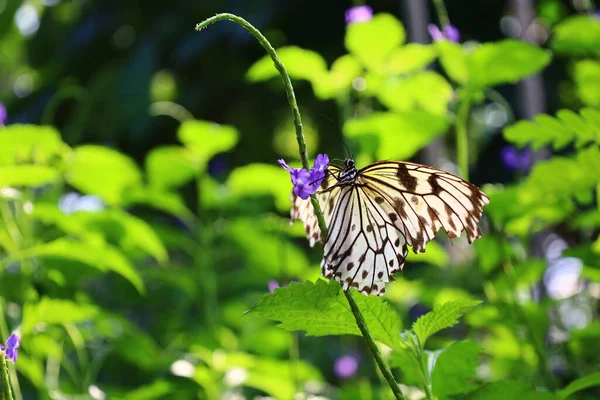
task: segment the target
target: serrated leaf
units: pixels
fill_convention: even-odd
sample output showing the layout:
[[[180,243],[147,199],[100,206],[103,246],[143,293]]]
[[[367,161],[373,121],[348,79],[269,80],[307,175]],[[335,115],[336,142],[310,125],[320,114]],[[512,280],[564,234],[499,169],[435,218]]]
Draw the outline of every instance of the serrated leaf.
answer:
[[[461,341],[453,344],[442,351],[437,358],[432,375],[432,381],[433,393],[438,397],[442,399],[450,395],[455,395],[471,391],[477,387],[473,382],[478,364],[477,359],[482,350],[480,346],[471,341]]]
[[[26,303],[23,310],[23,322],[22,329],[23,335],[29,334],[33,332],[37,324],[41,323],[48,324],[63,324],[80,322],[91,319],[98,315],[100,311],[95,305],[89,304],[75,303],[69,300],[55,299],[45,297],[36,303]]]
[[[280,327],[289,331],[303,330],[309,336],[344,335],[342,334],[361,335],[349,305],[338,282],[334,281],[327,282],[320,279],[313,283],[309,281],[302,283],[293,282],[286,288],[276,289],[274,293],[266,296],[252,307],[248,312],[256,313],[266,318],[281,322]],[[397,315],[387,303],[379,297],[362,295],[352,290],[353,296],[374,338],[392,348],[398,349],[400,345],[399,338],[401,323]]]
[[[327,73],[327,66],[325,61],[321,55],[313,51],[294,46],[278,48],[277,53],[281,61],[285,66],[290,78],[295,79],[304,79],[312,82]],[[280,76],[274,65],[270,56],[265,56],[250,66],[246,75],[247,79],[253,82],[258,82],[263,81]]]
[[[590,374],[583,377],[577,379],[572,382],[567,386],[558,392],[558,396],[561,400],[566,399],[573,394],[579,391],[589,388],[589,387],[600,386],[600,372],[595,372]]]
[[[401,23],[393,15],[381,13],[374,16],[371,20],[358,23],[352,23],[348,25],[345,38],[345,45],[349,52],[354,55],[368,68],[377,71],[383,67],[385,59],[389,56],[392,50],[404,43],[405,37],[405,32]]]
[[[512,125],[505,128],[503,132],[505,139],[520,146],[524,146],[530,144],[535,150],[547,145],[551,145],[556,149],[562,149],[574,140],[579,147],[596,140],[600,139],[600,128],[595,127],[595,118],[600,118],[600,111],[590,108],[585,108],[580,111],[581,116],[569,110],[564,109],[557,112],[557,118],[542,114],[536,115],[532,121],[522,120]]]
[[[531,383],[520,381],[502,381],[488,384],[463,398],[466,400],[504,400],[508,399],[531,400],[558,400],[558,397],[554,393],[540,391],[536,391]]]
[[[596,55],[600,54],[600,21],[595,16],[579,15],[566,18],[554,27],[551,45],[552,49],[558,53],[574,56]]]
[[[401,112],[376,112],[364,118],[350,120],[345,123],[343,129],[345,135],[360,140],[375,142],[369,148],[374,148],[378,159],[409,159],[418,151],[426,146],[439,136],[444,133],[447,128],[447,120],[444,116],[440,116],[418,110]],[[402,143],[401,147],[397,143]]]
[[[551,59],[550,53],[532,44],[517,40],[508,39],[492,43],[485,43],[473,51],[467,58],[467,62],[469,73],[469,83],[476,87],[491,87],[500,84],[511,83],[515,83],[524,78],[541,70],[548,65]]]
[[[0,187],[36,187],[52,183],[58,180],[60,176],[59,171],[51,167],[39,165],[9,165],[5,166],[0,166]]]
[[[133,160],[115,150],[100,146],[86,145],[75,148],[74,159],[67,172],[67,181],[81,192],[97,195],[108,204],[118,205],[123,203],[124,191],[137,187],[142,184],[142,174]]]
[[[481,301],[462,299],[442,304],[436,305],[432,311],[421,317],[414,323],[412,328],[419,339],[421,347],[424,348],[426,342],[429,337],[439,331],[452,326],[458,323],[458,319],[462,316],[466,309],[473,307],[481,303]]]

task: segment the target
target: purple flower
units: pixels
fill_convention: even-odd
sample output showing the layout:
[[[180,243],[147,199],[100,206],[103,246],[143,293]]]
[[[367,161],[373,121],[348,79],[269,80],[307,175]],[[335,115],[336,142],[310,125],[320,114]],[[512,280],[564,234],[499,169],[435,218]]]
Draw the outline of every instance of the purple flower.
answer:
[[[345,379],[349,378],[355,375],[358,369],[359,365],[359,360],[357,355],[351,354],[347,354],[340,357],[335,361],[333,369],[335,373],[338,378]]]
[[[597,17],[596,18],[600,19],[600,9],[599,9],[593,14]]]
[[[429,24],[428,29],[429,33],[434,41],[445,40],[449,40],[453,42],[460,42],[460,33],[454,25],[450,24],[444,26],[442,31],[437,26],[433,24]]]
[[[18,357],[18,352],[17,350],[20,345],[20,338],[14,333],[9,336],[9,337],[6,341],[6,348],[0,344],[0,351],[4,351],[7,357],[15,363]]]
[[[3,103],[0,102],[0,126],[3,125],[5,125],[7,119],[8,113],[7,115],[7,110]]]
[[[275,289],[280,287],[279,283],[275,280],[270,280],[268,283],[268,288],[270,292],[270,293],[274,293]]]
[[[316,157],[313,168],[309,171],[302,168],[290,168],[283,159],[278,160],[278,163],[290,173],[292,183],[294,187],[293,190],[294,194],[305,200],[312,194],[316,193],[325,176],[325,171],[329,162],[328,156],[325,154],[321,154]]]
[[[348,9],[345,13],[345,20],[347,24],[358,22],[364,22],[369,20],[373,18],[373,13],[372,8],[366,5],[358,6]]]
[[[521,150],[518,150],[512,146],[505,146],[501,151],[501,158],[504,165],[508,170],[513,171],[527,172],[530,168],[532,164],[532,154],[530,148],[525,148]]]

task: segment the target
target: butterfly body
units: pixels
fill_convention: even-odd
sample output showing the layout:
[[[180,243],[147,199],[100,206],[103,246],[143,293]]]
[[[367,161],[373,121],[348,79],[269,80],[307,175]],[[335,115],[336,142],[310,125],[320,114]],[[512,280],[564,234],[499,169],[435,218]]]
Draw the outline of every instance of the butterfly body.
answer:
[[[425,250],[427,242],[433,239],[438,230],[444,228],[449,238],[458,237],[464,230],[470,243],[481,235],[478,226],[483,206],[489,203],[488,197],[477,187],[450,173],[420,164],[392,161],[380,161],[357,170],[352,159],[345,159],[343,168],[329,163],[326,176],[317,194],[328,228],[328,234],[324,241],[324,253],[321,265],[323,277],[339,280],[346,291],[351,285],[366,294],[383,294],[386,283],[393,280],[393,274],[403,268],[409,245],[416,254]],[[293,206],[291,214],[292,221],[299,220],[303,222],[311,247],[322,237],[311,203],[292,195]]]

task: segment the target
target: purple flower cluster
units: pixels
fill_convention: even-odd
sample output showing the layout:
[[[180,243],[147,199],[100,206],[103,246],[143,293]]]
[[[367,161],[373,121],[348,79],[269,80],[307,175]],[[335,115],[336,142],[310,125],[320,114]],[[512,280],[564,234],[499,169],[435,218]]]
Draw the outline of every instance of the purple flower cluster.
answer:
[[[354,23],[359,22],[364,22],[369,20],[373,18],[373,13],[372,8],[366,5],[358,6],[348,9],[345,13],[345,18],[346,24]]]
[[[439,29],[439,27],[433,24],[429,24],[428,29],[429,33],[434,41],[447,40],[458,43],[460,40],[460,33],[458,29],[454,25],[450,24],[444,26],[442,30]]]
[[[501,151],[501,159],[504,165],[508,170],[513,171],[518,171],[522,173],[528,172],[531,167],[532,163],[532,153],[530,149],[526,148],[519,150],[512,146],[505,146]]]
[[[313,168],[309,171],[303,168],[290,168],[283,159],[278,160],[278,163],[290,173],[293,186],[293,192],[299,197],[305,200],[312,194],[316,193],[325,176],[325,172],[329,163],[329,157],[325,154],[319,154],[315,160]]]
[[[14,333],[9,336],[9,337],[6,341],[6,348],[0,344],[0,351],[4,351],[5,355],[11,360],[15,363],[18,357],[18,350],[17,350],[20,345],[20,338]]]

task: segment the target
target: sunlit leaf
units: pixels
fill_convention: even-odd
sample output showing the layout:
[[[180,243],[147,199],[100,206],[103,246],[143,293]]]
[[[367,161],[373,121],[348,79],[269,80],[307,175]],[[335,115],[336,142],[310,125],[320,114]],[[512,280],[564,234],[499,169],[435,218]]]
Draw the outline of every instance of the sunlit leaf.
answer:
[[[230,175],[227,181],[226,186],[233,198],[242,198],[248,196],[260,196],[269,195],[274,197],[276,208],[282,211],[288,211],[291,205],[290,201],[292,190],[292,186],[289,173],[278,165],[260,164],[251,164],[242,167],[236,168]]]
[[[312,83],[316,96],[322,99],[328,99],[333,98],[350,90],[353,80],[359,76],[362,71],[362,67],[355,57],[350,54],[346,54],[337,59],[332,65],[328,74],[321,75],[317,78],[313,79]]]
[[[39,165],[9,165],[5,166],[0,166],[0,187],[10,187],[15,186],[34,187],[55,182],[59,179],[60,176],[59,171],[51,167]]]
[[[490,87],[500,84],[511,83],[515,83],[522,79],[543,69],[550,61],[551,57],[550,53],[532,44],[523,41],[509,39],[492,43],[486,43],[477,48],[467,57],[467,62],[469,73],[469,83],[477,87]]]
[[[405,32],[401,23],[393,15],[381,13],[374,16],[371,20],[363,22],[348,24],[345,39],[345,45],[349,52],[356,56],[366,67],[375,70],[382,68],[385,60],[390,54],[392,50],[404,43],[405,37]]]
[[[302,330],[309,336],[341,335],[346,334],[361,335],[347,301],[338,282],[332,281],[328,283],[320,279],[313,283],[309,281],[302,283],[292,282],[288,287],[276,289],[274,293],[266,296],[252,307],[249,312],[256,313],[266,318],[281,322],[280,327],[289,331]],[[352,290],[353,296],[366,321],[370,331],[374,338],[392,348],[400,348],[399,337],[401,323],[396,312],[381,298],[374,296],[364,296]]]
[[[449,257],[447,252],[445,248],[440,243],[435,241],[432,241],[427,244],[427,250],[428,251],[416,254],[410,250],[407,257],[407,262],[421,263],[425,263],[433,265],[442,268],[448,265],[449,261]]]
[[[597,107],[600,107],[600,62],[591,60],[584,60],[576,63],[574,73],[574,78],[577,88],[578,95],[584,104]]]
[[[110,148],[92,145],[86,145],[75,148],[73,161],[67,172],[67,181],[80,191],[89,194],[97,195],[108,204],[117,205],[123,202],[124,191],[141,185],[142,175],[138,167],[132,159]]]
[[[572,56],[595,55],[600,54],[600,20],[594,16],[578,15],[566,18],[554,27],[551,45],[552,49],[558,53]]]
[[[393,49],[386,60],[381,72],[385,75],[397,75],[416,71],[424,68],[432,62],[438,54],[432,45],[425,45],[417,43],[411,43],[404,46]]]
[[[149,185],[160,188],[176,188],[192,180],[195,175],[195,169],[188,150],[180,146],[164,146],[153,149],[147,156],[145,162]]]
[[[179,193],[162,190],[151,187],[139,186],[135,188],[127,191],[123,200],[126,205],[135,204],[145,205],[172,215],[177,217],[187,222],[191,221],[194,217],[192,212],[187,206]]]
[[[168,395],[172,395],[175,393],[176,387],[170,382],[163,380],[157,380],[147,385],[142,386],[128,392],[126,396],[123,397],[123,399],[134,400],[149,400],[162,399]],[[117,396],[116,398],[122,398]]]
[[[46,386],[44,378],[44,364],[41,360],[30,357],[26,353],[20,352],[18,358],[18,362],[15,366],[18,371],[36,387],[41,390],[45,390]]]
[[[15,124],[4,127],[0,125],[0,165],[11,165],[16,163],[21,164],[27,162],[39,164],[43,164],[49,162],[53,156],[59,156],[68,150],[68,146],[63,142],[58,131],[53,127],[47,126],[27,125]]]
[[[23,334],[27,334],[32,333],[38,324],[58,324],[58,325],[81,322],[92,319],[99,314],[100,310],[94,305],[90,304],[76,303],[69,300],[57,299],[52,299],[46,297],[35,303],[29,303],[25,304],[23,312],[23,323],[22,328]]]
[[[198,173],[202,172],[205,169],[208,162],[212,157],[219,153],[228,151],[234,148],[238,141],[238,132],[234,127],[226,125],[222,125],[212,122],[196,120],[187,120],[181,124],[177,134],[180,141],[188,148],[192,150],[192,154],[195,167]]]
[[[507,140],[520,146],[531,145],[535,150],[547,145],[551,145],[556,149],[562,149],[574,140],[577,146],[582,146],[591,141],[596,141],[600,140],[600,127],[595,127],[595,118],[600,119],[600,111],[590,108],[585,108],[580,111],[581,116],[570,110],[563,109],[558,111],[556,118],[543,114],[536,115],[532,121],[522,120],[504,129],[504,136]]]
[[[304,49],[294,46],[278,48],[277,53],[281,61],[285,67],[291,79],[304,79],[309,81],[313,81],[320,78],[327,73],[327,66],[325,61],[322,56],[313,51]],[[264,56],[250,67],[246,75],[247,79],[253,82],[264,81],[281,75],[276,69],[270,56]]]
[[[433,115],[424,111],[414,110],[405,112],[378,112],[363,118],[350,120],[345,124],[343,130],[346,136],[363,140],[375,140],[376,155],[378,159],[397,159],[406,160],[411,158],[418,151],[426,146],[447,129],[447,121],[445,117]]]
[[[20,260],[32,257],[60,259],[76,262],[104,271],[113,271],[127,279],[142,294],[145,290],[143,282],[134,268],[126,257],[117,249],[109,245],[93,244],[71,240],[65,238],[61,238],[50,242],[35,246],[25,250],[12,254],[10,259],[14,261]]]
[[[480,346],[471,341],[461,341],[453,344],[441,352],[436,360],[432,376],[432,381],[433,393],[440,398],[445,398],[450,395],[455,395],[471,391],[477,387],[473,382],[478,364],[477,359],[482,350]]]
[[[434,310],[421,317],[414,323],[412,328],[419,339],[421,347],[424,347],[428,338],[439,331],[452,326],[458,323],[458,319],[463,315],[466,310],[481,303],[481,301],[466,299],[449,302],[434,306]]]
[[[445,72],[451,80],[452,79],[455,83],[463,84],[467,82],[469,74],[466,58],[466,54],[461,45],[447,40],[437,41],[436,46],[439,53],[439,60]]]
[[[394,111],[409,111],[415,108],[423,110],[436,115],[445,115],[447,112],[448,105],[453,95],[453,90],[449,83],[441,76],[431,71],[425,71],[413,74],[405,78],[391,79],[378,91],[378,99],[386,106]]]

